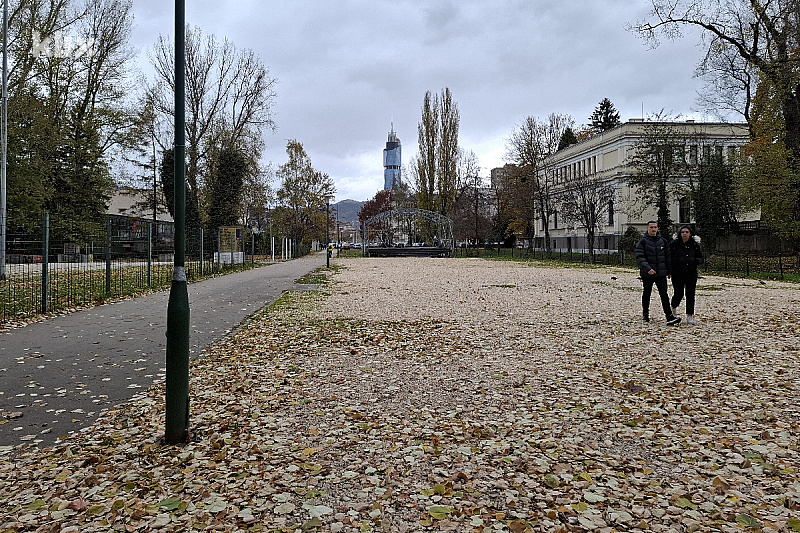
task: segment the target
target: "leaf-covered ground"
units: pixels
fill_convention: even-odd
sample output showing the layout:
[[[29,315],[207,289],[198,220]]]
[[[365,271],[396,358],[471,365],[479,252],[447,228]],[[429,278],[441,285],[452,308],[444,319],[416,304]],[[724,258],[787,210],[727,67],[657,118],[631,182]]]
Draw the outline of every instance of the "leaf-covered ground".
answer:
[[[192,442],[183,446],[162,446],[164,389],[158,387],[111,412],[93,428],[47,450],[9,453],[0,459],[0,531],[449,531],[745,531],[800,531],[800,434],[798,285],[705,277],[698,292],[697,326],[666,327],[653,297],[651,324],[640,322],[640,288],[633,272],[615,269],[560,269],[468,259],[354,259],[338,261],[343,266],[319,292],[292,293],[191,365]]]

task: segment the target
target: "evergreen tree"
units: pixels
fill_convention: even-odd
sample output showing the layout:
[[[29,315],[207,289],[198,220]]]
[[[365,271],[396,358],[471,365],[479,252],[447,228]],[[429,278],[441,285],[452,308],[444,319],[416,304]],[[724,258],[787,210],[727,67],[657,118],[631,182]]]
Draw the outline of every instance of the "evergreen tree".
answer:
[[[564,131],[561,137],[558,145],[557,150],[561,150],[579,142],[572,128],[568,126]]]
[[[161,183],[166,205],[170,216],[174,218],[175,214],[174,181],[175,160],[174,149],[171,148],[164,151],[160,166],[159,173],[161,179]]]
[[[209,210],[209,227],[212,231],[222,226],[233,226],[238,224],[240,220],[242,192],[246,174],[248,161],[244,154],[232,147],[223,147],[215,155],[214,171],[212,175],[210,186],[211,196]]]
[[[174,173],[175,167],[174,150],[171,148],[164,151],[159,170],[160,177],[166,205],[170,216],[174,218],[175,201],[174,196]],[[186,226],[190,228],[199,228],[199,213],[197,209],[196,204],[188,200],[189,191],[187,186],[184,191],[187,197],[185,208],[186,210]]]
[[[697,233],[703,238],[708,249],[713,251],[716,247],[717,237],[730,234],[730,223],[736,222],[736,205],[734,181],[732,167],[726,164],[718,157],[713,157],[709,162],[701,167],[698,174],[697,184],[693,196],[694,217],[696,222]]]
[[[619,248],[625,252],[634,253],[636,246],[643,236],[643,232],[631,225],[627,228],[619,242]]]
[[[613,104],[608,98],[604,98],[597,106],[592,114],[589,118],[592,127],[599,132],[601,132],[609,130],[620,125],[621,123],[619,112],[616,110]]]

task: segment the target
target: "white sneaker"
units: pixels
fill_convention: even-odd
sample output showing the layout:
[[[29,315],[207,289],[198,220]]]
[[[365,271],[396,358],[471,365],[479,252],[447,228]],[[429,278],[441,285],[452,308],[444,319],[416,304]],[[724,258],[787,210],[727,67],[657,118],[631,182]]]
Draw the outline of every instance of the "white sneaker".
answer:
[[[686,318],[687,324],[693,325],[697,323],[696,322],[693,315],[686,315]]]

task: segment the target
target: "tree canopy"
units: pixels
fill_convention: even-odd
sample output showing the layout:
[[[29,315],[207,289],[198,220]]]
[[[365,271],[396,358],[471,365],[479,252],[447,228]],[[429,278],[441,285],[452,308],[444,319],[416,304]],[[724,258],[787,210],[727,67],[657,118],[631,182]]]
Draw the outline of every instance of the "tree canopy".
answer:
[[[443,215],[447,216],[455,200],[457,193],[457,180],[460,151],[458,143],[460,116],[457,104],[453,99],[449,88],[445,88],[440,95],[432,95],[430,91],[426,92],[423,102],[421,119],[418,126],[418,136],[419,152],[412,164],[412,169],[415,179],[419,208],[438,212]]]
[[[613,104],[608,98],[604,98],[595,109],[589,118],[591,126],[598,132],[606,131],[618,126],[621,124],[620,114],[615,108]]]
[[[334,183],[328,175],[318,171],[312,165],[310,159],[301,143],[294,139],[287,142],[286,152],[289,160],[278,168],[277,176],[281,183],[280,187],[277,191],[277,199],[280,205],[275,212],[276,223],[285,234],[290,236],[298,243],[305,243],[313,239],[324,240],[326,233],[326,206],[336,191]]]
[[[680,36],[683,28],[696,28],[703,33],[706,53],[698,71],[705,76],[710,86],[706,102],[740,113],[750,125],[751,143],[745,150],[749,158],[738,176],[738,188],[746,205],[761,208],[762,217],[776,227],[780,235],[794,239],[800,239],[800,116],[800,4],[798,0],[731,2],[715,0],[652,0],[651,18],[631,27],[652,44],[659,45],[659,37],[675,38]]]

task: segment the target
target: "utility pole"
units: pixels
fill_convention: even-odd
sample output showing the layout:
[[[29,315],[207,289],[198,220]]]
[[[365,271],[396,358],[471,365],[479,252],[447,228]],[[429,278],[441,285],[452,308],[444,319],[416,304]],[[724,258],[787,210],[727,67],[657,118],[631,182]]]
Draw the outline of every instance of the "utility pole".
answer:
[[[175,127],[175,174],[174,185],[175,207],[174,267],[167,311],[166,380],[166,392],[165,441],[168,445],[188,442],[189,436],[189,344],[190,314],[185,266],[186,231],[185,158],[185,0],[175,0]]]

